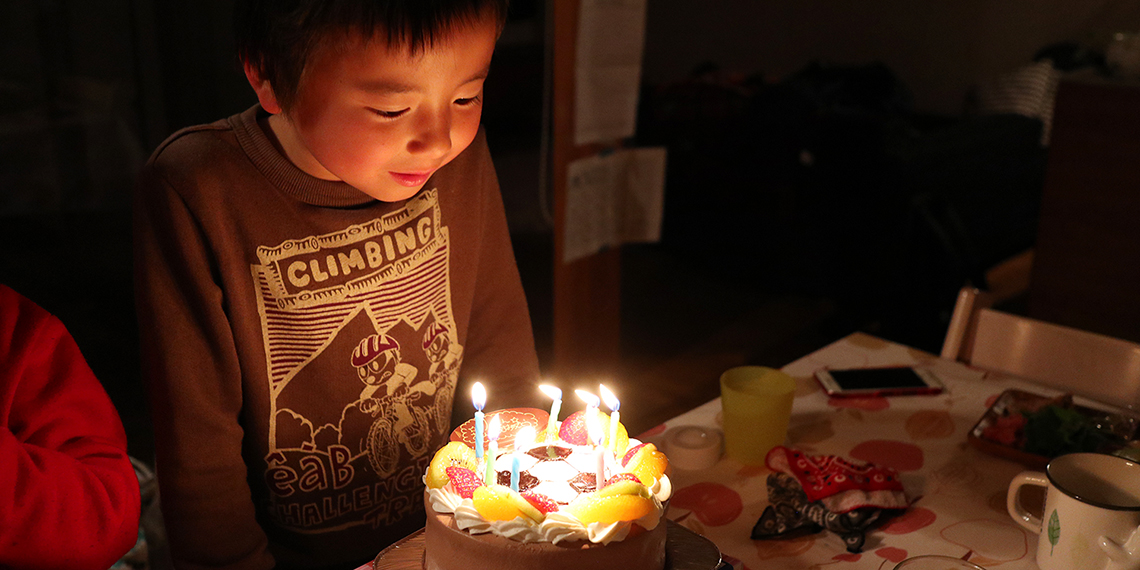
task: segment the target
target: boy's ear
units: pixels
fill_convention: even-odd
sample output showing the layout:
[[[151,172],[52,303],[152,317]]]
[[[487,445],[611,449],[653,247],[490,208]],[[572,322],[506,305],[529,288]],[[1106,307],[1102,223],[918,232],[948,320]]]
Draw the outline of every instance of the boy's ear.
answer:
[[[261,74],[250,62],[246,61],[243,64],[244,71],[248,81],[257,95],[260,104],[263,109],[269,113],[274,114],[280,114],[282,109],[278,102],[273,89],[269,81],[261,76]]]

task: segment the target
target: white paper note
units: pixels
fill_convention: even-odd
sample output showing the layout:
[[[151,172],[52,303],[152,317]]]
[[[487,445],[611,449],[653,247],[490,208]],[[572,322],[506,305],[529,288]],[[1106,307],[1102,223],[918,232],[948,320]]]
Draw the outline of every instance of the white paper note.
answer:
[[[603,156],[594,156],[572,162],[568,168],[568,177],[564,234],[563,262],[567,263],[595,253],[607,247],[615,247],[623,243],[658,242],[663,217],[666,152],[663,147],[618,150]]]
[[[605,142],[632,136],[635,132],[644,41],[647,0],[581,0],[576,55],[575,144],[580,145],[592,142]]]

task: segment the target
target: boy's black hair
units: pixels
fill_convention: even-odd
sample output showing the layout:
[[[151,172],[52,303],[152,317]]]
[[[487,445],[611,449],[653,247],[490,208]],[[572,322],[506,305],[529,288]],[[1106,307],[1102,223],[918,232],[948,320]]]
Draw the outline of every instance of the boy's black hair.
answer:
[[[498,23],[500,30],[506,20],[509,0],[237,0],[235,8],[235,32],[238,55],[241,61],[254,67],[271,85],[279,104],[287,109],[295,100],[303,69],[316,48],[323,42],[339,34],[359,33],[364,37],[385,39],[390,46],[403,45],[415,53],[427,47],[455,28],[489,18]]]

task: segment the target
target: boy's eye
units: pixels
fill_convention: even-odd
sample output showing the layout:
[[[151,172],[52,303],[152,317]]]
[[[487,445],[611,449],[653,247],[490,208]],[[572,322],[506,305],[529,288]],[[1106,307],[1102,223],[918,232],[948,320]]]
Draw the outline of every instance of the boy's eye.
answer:
[[[462,106],[472,105],[477,103],[481,101],[481,96],[476,96],[469,98],[464,98],[456,99],[455,104]]]
[[[391,119],[400,117],[406,113],[409,109],[405,108],[400,110],[393,111],[377,109],[371,109],[375,114],[383,118]]]

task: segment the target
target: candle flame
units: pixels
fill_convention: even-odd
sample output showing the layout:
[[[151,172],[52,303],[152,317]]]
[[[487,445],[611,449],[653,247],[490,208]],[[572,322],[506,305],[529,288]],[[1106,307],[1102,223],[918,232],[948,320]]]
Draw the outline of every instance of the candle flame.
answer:
[[[486,390],[480,382],[475,382],[472,388],[472,400],[475,410],[482,411],[486,402]]]
[[[608,389],[603,385],[599,384],[599,388],[602,400],[611,411],[618,411],[620,408],[620,402],[616,396]]]
[[[588,406],[597,407],[600,405],[600,400],[598,397],[591,393],[579,389],[574,391],[579,398],[586,402]]]
[[[495,414],[490,420],[488,426],[488,436],[490,440],[496,440],[499,438],[501,431],[501,418],[499,414]]]
[[[600,420],[597,414],[593,414],[586,417],[588,436],[592,445],[600,445],[603,440],[603,429],[601,425]]]
[[[562,396],[562,390],[554,386],[546,385],[539,385],[539,389],[547,396],[555,400],[561,400]]]
[[[517,452],[525,451],[532,447],[536,437],[536,433],[534,427],[530,426],[524,426],[516,433],[514,443],[514,450]]]

